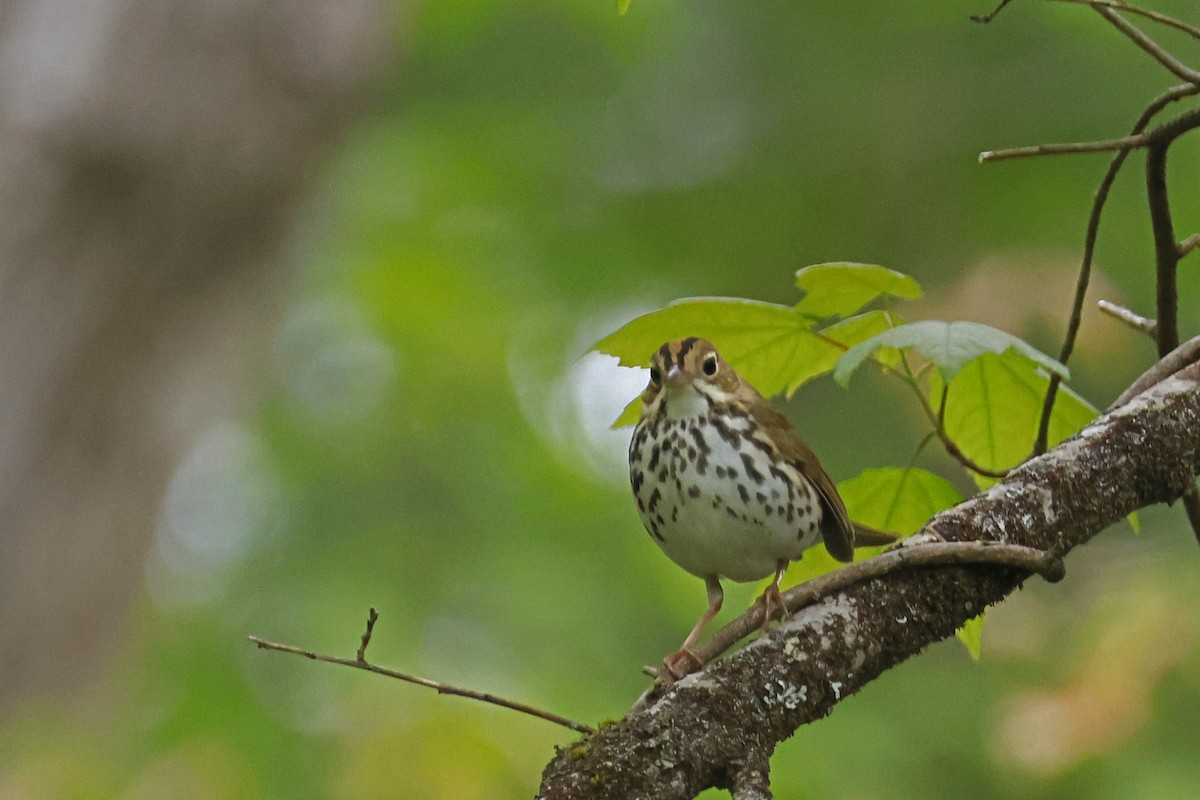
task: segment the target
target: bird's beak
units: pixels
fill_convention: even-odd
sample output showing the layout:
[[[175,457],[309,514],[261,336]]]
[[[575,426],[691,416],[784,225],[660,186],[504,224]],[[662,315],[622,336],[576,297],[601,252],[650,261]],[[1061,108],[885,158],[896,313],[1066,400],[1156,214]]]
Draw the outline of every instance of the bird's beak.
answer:
[[[667,386],[676,387],[682,386],[687,381],[681,369],[676,365],[672,364],[668,370],[664,382]]]

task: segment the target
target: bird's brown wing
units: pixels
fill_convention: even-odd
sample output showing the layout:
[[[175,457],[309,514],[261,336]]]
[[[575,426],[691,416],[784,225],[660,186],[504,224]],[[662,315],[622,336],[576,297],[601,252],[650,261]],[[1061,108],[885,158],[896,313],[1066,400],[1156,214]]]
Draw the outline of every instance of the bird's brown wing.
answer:
[[[836,559],[843,562],[852,562],[855,544],[854,527],[834,483],[813,452],[799,437],[786,417],[767,403],[763,402],[751,406],[756,423],[769,431],[771,438],[779,448],[782,458],[798,469],[816,489],[823,507],[820,529],[827,550]]]

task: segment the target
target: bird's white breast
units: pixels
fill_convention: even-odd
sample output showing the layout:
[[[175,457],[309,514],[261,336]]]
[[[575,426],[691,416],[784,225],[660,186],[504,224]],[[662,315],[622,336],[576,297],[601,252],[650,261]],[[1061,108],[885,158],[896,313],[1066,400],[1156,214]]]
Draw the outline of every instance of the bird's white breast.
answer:
[[[667,395],[665,412],[645,420],[636,427],[630,448],[630,472],[640,516],[649,533],[669,557],[687,571],[701,577],[715,576],[749,582],[769,576],[780,560],[795,560],[817,540],[822,510],[815,491],[794,466],[774,459],[764,433],[745,413],[717,413],[728,406],[714,405],[696,390],[686,386]]]

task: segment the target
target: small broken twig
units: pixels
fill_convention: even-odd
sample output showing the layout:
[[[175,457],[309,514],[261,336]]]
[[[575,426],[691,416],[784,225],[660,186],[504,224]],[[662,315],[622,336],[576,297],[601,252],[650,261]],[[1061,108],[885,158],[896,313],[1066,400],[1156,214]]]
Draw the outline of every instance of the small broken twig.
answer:
[[[1179,242],[1177,249],[1178,254],[1181,259],[1200,246],[1200,234],[1194,233]]]
[[[371,607],[369,611],[368,619],[366,629],[361,638],[361,642],[357,652],[357,662],[366,663],[365,653],[370,641],[375,623],[378,619],[378,614],[375,608]]]
[[[1144,317],[1123,306],[1102,299],[1098,301],[1099,310],[1136,330],[1154,338],[1157,324],[1155,320]]]

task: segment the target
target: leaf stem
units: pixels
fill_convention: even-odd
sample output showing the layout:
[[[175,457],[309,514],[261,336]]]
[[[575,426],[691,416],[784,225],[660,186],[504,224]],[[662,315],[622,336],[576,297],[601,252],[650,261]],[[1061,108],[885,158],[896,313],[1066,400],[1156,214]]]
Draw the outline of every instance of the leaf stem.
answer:
[[[917,377],[913,372],[905,354],[901,351],[900,356],[904,371],[898,375],[913,389],[925,414],[933,428],[932,433],[941,441],[946,452],[964,468],[986,477],[1001,479],[1007,476],[1009,470],[994,470],[980,465],[964,453],[948,434],[944,422],[946,405],[949,386],[944,384],[939,404],[939,409],[935,412],[927,395],[922,391]]]
[[[931,430],[922,438],[908,462],[906,469],[910,470],[914,468],[916,461],[927,445],[937,436],[936,431]]]

